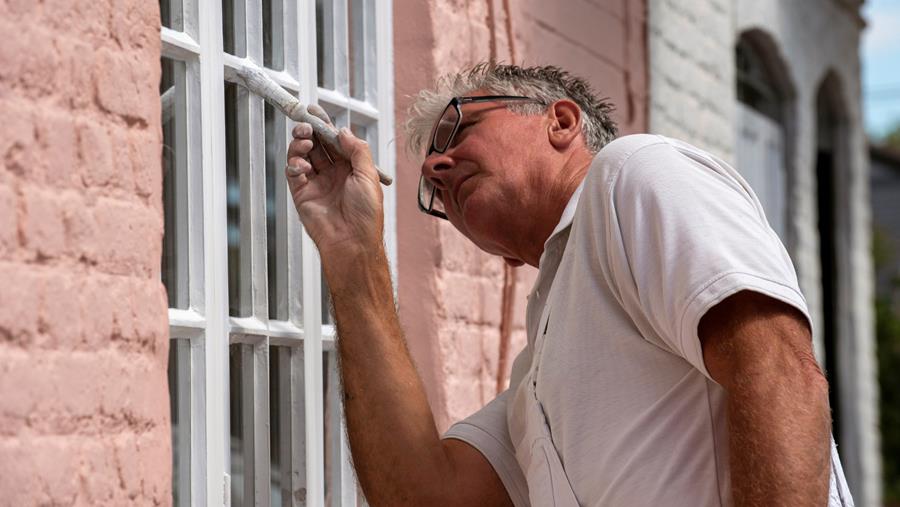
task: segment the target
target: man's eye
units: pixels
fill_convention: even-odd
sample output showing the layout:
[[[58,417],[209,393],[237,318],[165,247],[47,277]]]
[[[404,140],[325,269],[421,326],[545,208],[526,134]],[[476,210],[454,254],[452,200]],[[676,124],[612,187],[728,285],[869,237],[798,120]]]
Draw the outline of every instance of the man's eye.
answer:
[[[461,124],[458,128],[453,140],[453,146],[457,145],[461,139],[465,136],[467,128],[476,122],[471,122],[469,123]]]

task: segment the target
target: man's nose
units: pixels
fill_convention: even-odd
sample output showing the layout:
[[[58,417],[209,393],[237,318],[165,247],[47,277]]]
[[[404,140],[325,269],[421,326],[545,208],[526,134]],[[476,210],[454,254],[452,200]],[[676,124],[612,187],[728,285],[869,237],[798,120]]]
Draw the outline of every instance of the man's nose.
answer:
[[[445,154],[435,152],[427,156],[422,166],[422,173],[424,177],[436,187],[443,189],[447,187],[447,181],[454,166],[455,165],[453,159]]]

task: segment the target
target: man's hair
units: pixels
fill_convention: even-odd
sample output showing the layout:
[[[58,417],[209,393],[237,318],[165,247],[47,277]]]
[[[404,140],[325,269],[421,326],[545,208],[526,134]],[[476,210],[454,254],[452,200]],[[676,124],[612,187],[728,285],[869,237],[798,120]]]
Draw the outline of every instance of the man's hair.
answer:
[[[521,103],[509,102],[506,107],[517,114],[527,115],[542,114],[550,104],[561,99],[569,99],[576,103],[582,112],[582,132],[589,152],[596,153],[617,136],[617,126],[609,115],[615,108],[607,98],[598,97],[586,81],[554,66],[521,67],[514,65],[481,63],[470,68],[440,77],[433,89],[427,89],[418,93],[408,111],[408,119],[405,125],[408,138],[408,147],[412,152],[421,153],[430,141],[431,128],[452,98],[480,90],[499,95],[520,95],[536,99],[537,103],[527,102]]]

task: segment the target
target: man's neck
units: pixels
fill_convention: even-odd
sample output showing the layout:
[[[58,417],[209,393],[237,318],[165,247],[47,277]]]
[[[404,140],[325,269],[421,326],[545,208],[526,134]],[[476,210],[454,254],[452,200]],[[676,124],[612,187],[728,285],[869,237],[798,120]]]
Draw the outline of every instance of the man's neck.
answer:
[[[531,240],[527,246],[523,260],[526,263],[535,267],[539,267],[540,259],[543,253],[545,244],[559,223],[563,213],[573,194],[583,180],[593,159],[593,155],[585,151],[584,154],[575,154],[567,160],[562,169],[558,172],[559,176],[548,197],[545,201],[547,205],[542,214],[546,219],[537,221],[535,231],[530,236]]]

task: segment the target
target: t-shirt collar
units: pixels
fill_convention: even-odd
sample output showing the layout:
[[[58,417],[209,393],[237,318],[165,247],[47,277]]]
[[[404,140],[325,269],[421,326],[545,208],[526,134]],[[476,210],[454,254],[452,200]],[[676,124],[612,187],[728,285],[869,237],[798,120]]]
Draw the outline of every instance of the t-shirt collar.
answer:
[[[562,214],[558,223],[544,244],[544,252],[541,257],[542,260],[548,249],[550,242],[561,232],[571,225],[573,221],[578,202],[584,186],[584,181],[583,179],[571,196]]]
[[[584,186],[584,179],[574,191],[562,213],[560,220],[548,238],[544,245],[545,249],[553,237],[570,225],[573,221],[576,208]]]

